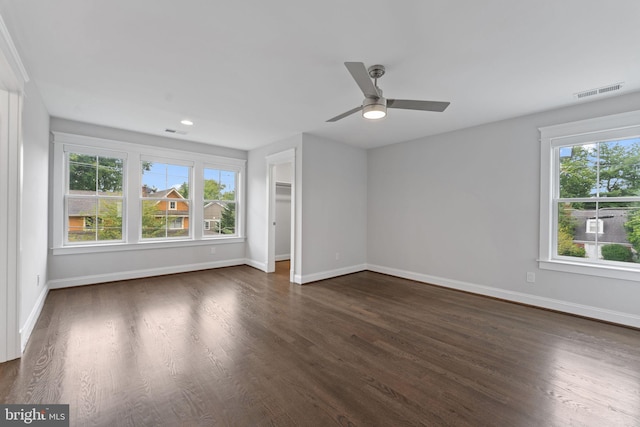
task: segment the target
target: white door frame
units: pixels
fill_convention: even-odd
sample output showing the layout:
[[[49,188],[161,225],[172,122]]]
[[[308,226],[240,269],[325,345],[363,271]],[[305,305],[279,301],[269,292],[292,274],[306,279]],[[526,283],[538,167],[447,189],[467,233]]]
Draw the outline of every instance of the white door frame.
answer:
[[[19,318],[20,288],[20,220],[22,189],[22,99],[25,84],[30,80],[2,17],[0,15],[0,363],[17,358],[21,356],[21,346]]]
[[[290,282],[294,281],[296,262],[296,247],[295,243],[296,231],[296,179],[295,147],[294,148],[270,155],[266,157],[267,165],[267,222],[266,227],[267,233],[266,237],[267,247],[266,273],[271,273],[275,271],[275,236],[276,228],[275,224],[276,210],[276,186],[275,167],[282,164],[291,163],[291,234],[290,251],[291,255],[290,260]]]
[[[0,169],[1,173],[0,180],[0,244],[0,313],[0,363],[20,357],[19,310],[20,256],[20,236],[21,176],[21,146],[19,134],[19,123],[20,99],[19,95],[0,90]]]

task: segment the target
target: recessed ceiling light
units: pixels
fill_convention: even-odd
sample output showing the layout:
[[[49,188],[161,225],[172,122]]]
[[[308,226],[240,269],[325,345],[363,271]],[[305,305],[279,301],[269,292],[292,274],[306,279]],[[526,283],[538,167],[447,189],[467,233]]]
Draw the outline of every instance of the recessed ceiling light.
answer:
[[[181,124],[189,126],[191,126],[195,123],[193,121],[186,119],[185,119],[181,121]]]

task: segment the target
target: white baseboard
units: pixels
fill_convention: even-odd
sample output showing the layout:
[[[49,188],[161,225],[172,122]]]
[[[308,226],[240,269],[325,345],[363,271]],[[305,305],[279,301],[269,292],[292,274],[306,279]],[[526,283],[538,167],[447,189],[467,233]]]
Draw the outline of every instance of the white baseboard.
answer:
[[[515,302],[563,312],[619,324],[640,328],[640,316],[632,314],[578,304],[571,302],[543,297],[481,285],[408,271],[382,266],[368,264],[367,269],[371,271],[431,284]]]
[[[350,266],[337,269],[310,274],[296,275],[293,277],[296,279],[296,283],[305,284],[321,280],[323,280],[343,275],[364,271],[368,269],[366,264],[362,264],[360,265]]]
[[[267,264],[265,263],[250,259],[245,259],[245,264],[262,271],[265,272],[267,271]]]
[[[275,255],[275,261],[283,261],[290,260],[290,254],[283,254],[279,255]]]
[[[35,304],[23,326],[21,328],[19,332],[20,336],[21,348],[21,353],[24,352],[26,346],[36,324],[42,310],[44,306],[45,301],[49,291],[49,285],[47,282],[44,286],[37,299]]]
[[[179,273],[209,269],[232,266],[248,264],[247,259],[233,259],[229,260],[225,260],[194,264],[171,266],[157,268],[127,271],[120,271],[109,273],[94,275],[90,275],[49,281],[49,289],[57,289],[76,286],[101,283],[114,281],[125,280],[162,275]]]

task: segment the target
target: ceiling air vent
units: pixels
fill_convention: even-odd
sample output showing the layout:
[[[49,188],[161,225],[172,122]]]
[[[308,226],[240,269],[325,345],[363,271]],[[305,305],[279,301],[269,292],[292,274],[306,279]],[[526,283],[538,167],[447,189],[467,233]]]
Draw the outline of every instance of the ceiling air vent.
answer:
[[[167,128],[166,130],[165,128],[165,132],[174,134],[185,135],[188,133],[180,130],[172,129]]]
[[[584,91],[575,94],[576,99],[581,99],[587,97],[608,93],[614,91],[620,90],[624,84],[622,82],[603,87]]]

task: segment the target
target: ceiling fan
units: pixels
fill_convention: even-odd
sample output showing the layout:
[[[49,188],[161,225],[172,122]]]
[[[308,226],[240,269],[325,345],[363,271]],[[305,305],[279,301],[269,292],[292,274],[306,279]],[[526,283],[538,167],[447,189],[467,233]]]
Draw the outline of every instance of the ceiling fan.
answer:
[[[382,65],[372,65],[367,69],[362,62],[345,62],[344,64],[362,91],[365,96],[362,105],[345,112],[326,121],[329,122],[335,122],[361,110],[364,118],[375,120],[380,119],[385,117],[387,108],[442,112],[449,106],[449,102],[411,100],[391,99],[387,99],[383,97],[382,91],[377,85],[377,80],[385,74],[385,67]]]

